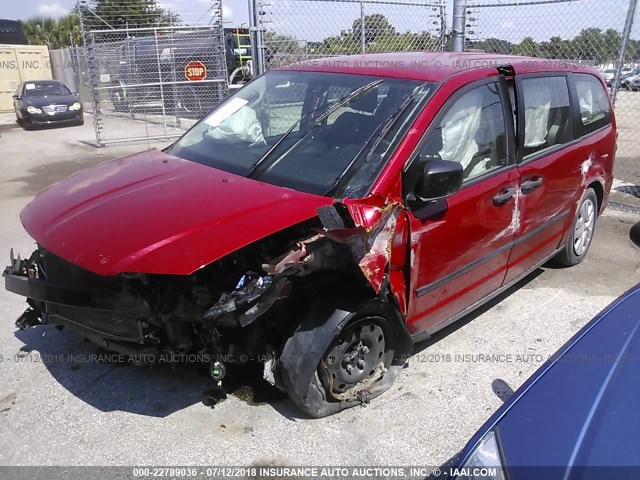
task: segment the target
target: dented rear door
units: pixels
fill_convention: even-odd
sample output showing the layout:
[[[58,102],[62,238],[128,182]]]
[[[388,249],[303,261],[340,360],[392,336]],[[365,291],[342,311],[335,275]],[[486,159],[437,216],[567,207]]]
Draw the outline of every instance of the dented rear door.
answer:
[[[567,79],[565,74],[519,75],[517,86],[520,116],[518,120],[520,149],[519,169],[521,178],[518,199],[518,229],[505,281],[509,282],[529,272],[554,253],[559,246],[565,230],[574,220],[576,203],[581,195],[582,171],[584,162],[589,160],[589,155],[580,150],[574,141],[573,124]]]

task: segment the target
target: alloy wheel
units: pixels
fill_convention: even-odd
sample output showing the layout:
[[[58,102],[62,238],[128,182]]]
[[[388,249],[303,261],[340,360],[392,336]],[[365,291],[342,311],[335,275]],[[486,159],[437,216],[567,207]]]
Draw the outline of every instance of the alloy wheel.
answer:
[[[574,251],[577,256],[582,256],[587,250],[591,242],[595,224],[595,205],[591,199],[587,198],[580,207],[579,215],[574,228]]]

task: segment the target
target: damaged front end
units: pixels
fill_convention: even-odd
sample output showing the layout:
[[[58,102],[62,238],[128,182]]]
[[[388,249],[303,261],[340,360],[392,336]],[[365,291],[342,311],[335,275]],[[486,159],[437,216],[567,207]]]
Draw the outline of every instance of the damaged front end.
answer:
[[[124,276],[102,277],[80,268],[39,247],[28,259],[14,258],[13,249],[10,255],[10,265],[4,269],[5,286],[7,290],[26,297],[29,306],[16,322],[16,326],[21,329],[43,324],[51,324],[69,327],[91,340],[110,350],[126,353],[139,353],[145,345],[153,345],[158,343],[146,320],[151,317],[151,309],[140,294],[138,282]]]
[[[220,372],[229,363],[261,362],[264,367],[264,378],[289,393],[297,404],[314,417],[330,413],[337,409],[306,408],[308,384],[315,377],[327,390],[324,401],[344,407],[368,400],[394,362],[398,367],[412,346],[401,316],[406,310],[406,290],[404,281],[406,248],[405,215],[398,204],[359,210],[367,220],[356,223],[357,210],[343,204],[318,209],[318,217],[290,227],[240,249],[188,275],[130,273],[102,276],[68,262],[41,246],[27,259],[15,258],[11,252],[10,264],[4,271],[6,290],[27,297],[28,307],[15,324],[22,329],[43,324],[51,324],[71,329],[107,350],[130,355],[153,354],[156,359],[166,354],[175,359],[186,353],[202,354],[198,358],[211,364],[211,371]],[[357,307],[345,307],[332,301],[345,294],[361,303],[377,301],[399,313],[389,326],[374,327],[385,333],[386,343],[369,347],[365,345],[372,333],[353,348],[332,345],[345,324],[357,318]],[[349,373],[341,376],[340,366],[323,357],[328,351],[343,354]],[[328,318],[318,320],[319,309],[313,307],[319,300],[327,309]],[[372,369],[368,376],[352,376],[352,370],[365,366]],[[306,326],[311,335],[302,342],[292,341]],[[347,385],[344,378],[357,378],[357,385]],[[372,366],[380,357],[386,363]]]

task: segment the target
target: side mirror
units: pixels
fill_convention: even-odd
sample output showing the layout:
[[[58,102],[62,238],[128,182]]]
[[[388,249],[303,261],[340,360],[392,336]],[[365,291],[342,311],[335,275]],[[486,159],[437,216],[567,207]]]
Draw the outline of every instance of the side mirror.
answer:
[[[14,100],[21,100],[21,96],[19,95],[14,94],[12,97]]]
[[[450,196],[458,192],[462,186],[463,178],[463,169],[461,164],[457,162],[441,160],[430,160],[425,163],[424,169],[415,189],[415,194],[421,201],[430,201],[442,199]]]
[[[75,92],[74,95],[77,97],[79,97],[79,92]]]

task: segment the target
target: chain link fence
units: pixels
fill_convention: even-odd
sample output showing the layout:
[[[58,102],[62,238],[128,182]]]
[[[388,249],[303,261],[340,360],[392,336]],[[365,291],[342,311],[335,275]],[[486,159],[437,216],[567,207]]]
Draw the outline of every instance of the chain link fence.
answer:
[[[102,2],[103,8],[84,4],[78,4],[87,65],[86,71],[91,99],[87,111],[92,111],[97,145],[138,140],[159,140],[177,138],[200,117],[224,98],[228,89],[228,69],[225,54],[221,0],[211,1],[202,12],[202,16],[189,22],[183,21],[182,14],[164,9],[151,1],[148,7],[139,11],[128,11],[129,6],[125,0],[117,0],[109,3]]]
[[[606,79],[615,105],[619,136],[615,168],[616,182],[613,189],[640,198],[640,162],[640,145],[637,127],[640,121],[640,21],[637,17],[640,13],[635,8],[636,0],[525,0],[517,1],[495,0],[469,1],[466,6],[466,35],[465,50],[523,55],[582,63],[600,68]],[[640,205],[628,196],[624,202]]]
[[[384,52],[435,50],[444,50],[445,44],[446,18],[445,14],[446,6],[444,1],[395,0],[260,0],[254,2],[262,36],[262,48],[264,60],[264,69],[297,61],[310,60],[329,56]]]

